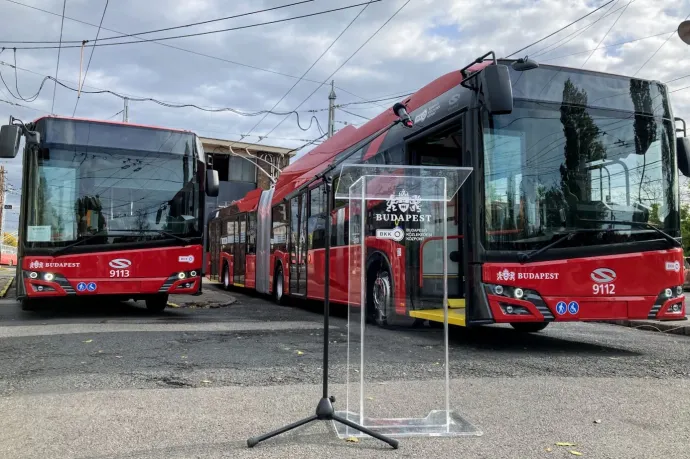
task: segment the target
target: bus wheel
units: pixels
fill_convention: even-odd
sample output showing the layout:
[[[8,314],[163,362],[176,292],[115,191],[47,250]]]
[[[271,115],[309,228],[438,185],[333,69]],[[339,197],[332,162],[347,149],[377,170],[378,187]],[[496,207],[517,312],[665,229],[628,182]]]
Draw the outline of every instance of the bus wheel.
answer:
[[[152,312],[162,312],[167,306],[168,299],[168,295],[156,295],[154,296],[148,297],[145,301],[147,309]]]
[[[21,309],[24,311],[35,311],[36,309],[36,302],[28,298],[25,298],[21,300]]]
[[[544,329],[548,326],[549,322],[518,322],[509,324],[516,330],[521,332],[530,333],[538,332]]]
[[[222,278],[223,287],[225,290],[229,290],[230,286],[229,272],[229,268],[227,264],[224,264]]]
[[[284,281],[282,265],[279,265],[276,270],[276,273],[274,277],[274,281],[273,296],[275,303],[280,305],[284,304]]]
[[[374,320],[377,325],[383,327],[390,324],[390,319],[392,297],[391,279],[387,268],[381,266],[376,272],[375,276],[370,284],[371,311]]]

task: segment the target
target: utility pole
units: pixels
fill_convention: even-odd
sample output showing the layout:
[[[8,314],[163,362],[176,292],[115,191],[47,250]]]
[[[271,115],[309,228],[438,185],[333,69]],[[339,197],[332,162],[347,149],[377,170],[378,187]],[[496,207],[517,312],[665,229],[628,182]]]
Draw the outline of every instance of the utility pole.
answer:
[[[5,216],[6,212],[5,208],[6,186],[6,172],[4,166],[0,165],[0,226],[0,254],[4,250],[5,240],[4,236],[5,226]]]
[[[332,137],[334,133],[335,115],[335,105],[336,95],[334,89],[334,80],[332,80],[331,85],[331,91],[329,95],[329,100],[328,123],[328,132],[327,136],[328,138]]]
[[[126,123],[128,122],[128,98],[126,97],[125,96],[124,101],[123,118],[123,122]]]

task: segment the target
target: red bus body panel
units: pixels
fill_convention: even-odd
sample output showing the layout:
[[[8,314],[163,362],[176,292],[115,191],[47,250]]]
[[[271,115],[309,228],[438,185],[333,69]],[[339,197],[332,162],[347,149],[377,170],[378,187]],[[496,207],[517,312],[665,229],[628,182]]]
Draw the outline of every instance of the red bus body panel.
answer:
[[[165,293],[174,294],[189,294],[197,292],[201,284],[202,249],[200,245],[193,246],[95,252],[83,254],[66,255],[55,258],[48,256],[25,256],[22,261],[22,269],[25,274],[23,280],[28,297],[55,297],[71,295],[141,295]],[[127,267],[122,269],[114,269],[110,264],[114,260],[125,260],[132,263]],[[45,273],[51,273],[56,277],[52,282],[44,279]],[[35,286],[52,287],[52,290],[37,291]],[[182,271],[187,275],[182,280],[177,276]],[[95,284],[95,289],[83,288],[91,283]],[[38,274],[35,279],[29,276],[33,272]],[[195,271],[195,276],[191,276],[191,271]],[[121,272],[112,277],[113,272]],[[192,284],[185,289],[184,284]],[[120,266],[128,264],[124,262]]]
[[[658,297],[668,288],[673,289],[673,296],[666,301],[654,318],[684,318],[684,294],[678,295],[675,288],[684,284],[683,254],[681,248],[669,250],[539,262],[522,264],[516,263],[487,263],[483,265],[482,274],[484,284],[502,285],[537,291],[557,321],[573,321],[635,319],[648,319]],[[489,303],[496,322],[535,321],[535,316],[507,316],[498,303],[527,307],[535,315],[537,320],[545,319],[530,302],[489,294]],[[578,303],[578,310],[574,313],[567,311],[563,314],[559,314],[556,307],[559,302]],[[683,304],[683,311],[669,317],[666,313],[669,305]],[[604,273],[608,278],[597,275],[596,270],[609,269]]]

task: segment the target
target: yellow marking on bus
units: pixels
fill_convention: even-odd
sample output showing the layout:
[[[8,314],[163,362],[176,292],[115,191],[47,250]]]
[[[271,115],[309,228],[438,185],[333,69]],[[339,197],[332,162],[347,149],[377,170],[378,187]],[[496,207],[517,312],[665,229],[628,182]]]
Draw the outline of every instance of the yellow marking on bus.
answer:
[[[233,286],[238,287],[242,287],[242,288],[246,285],[239,283],[233,283]]]
[[[448,307],[451,308],[464,308],[465,306],[465,299],[459,298],[461,299],[448,299]]]
[[[415,318],[443,323],[444,321],[444,309],[435,309],[433,310],[424,310],[410,311],[408,316]],[[463,307],[462,309],[448,309],[448,325],[466,326],[465,311]]]

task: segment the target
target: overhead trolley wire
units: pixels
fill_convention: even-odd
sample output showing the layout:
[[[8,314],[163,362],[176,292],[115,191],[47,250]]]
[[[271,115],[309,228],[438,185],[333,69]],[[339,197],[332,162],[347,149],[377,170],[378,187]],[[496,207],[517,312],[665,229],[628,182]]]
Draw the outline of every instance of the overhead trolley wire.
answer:
[[[602,44],[613,28],[617,23],[625,12],[629,6],[634,0],[629,0],[629,1],[622,10],[620,14],[619,15],[605,34],[599,42],[597,46],[597,48]],[[582,69],[584,66],[589,60],[593,55],[595,53],[596,49],[592,51],[583,63],[581,67]]]
[[[236,18],[258,14],[311,2],[315,0],[302,0],[302,1],[254,11],[210,20],[203,21],[165,28],[120,35],[116,36],[102,38],[101,41],[114,40],[112,39],[133,37],[167,31],[174,30],[223,21]],[[0,43],[33,44],[53,44],[58,42],[52,41],[0,41]],[[82,43],[82,40],[72,40],[70,41],[63,41],[63,43]],[[15,4],[19,2],[11,2]]]
[[[608,10],[601,16],[589,24],[580,29],[576,30],[556,41],[539,49],[530,55],[530,57],[534,58],[553,51],[567,44],[595,25],[599,22],[618,11],[627,7],[625,6],[613,10],[618,0],[616,2],[612,4],[610,9]]]
[[[673,32],[659,47],[642,65],[633,75],[634,76],[638,74],[647,64],[652,58],[656,56],[656,55],[661,49],[677,32],[677,30],[674,30]],[[685,18],[686,21],[689,17],[690,19],[690,14]]]
[[[55,82],[53,96],[51,109],[51,113],[54,113],[55,95],[56,97],[57,80],[60,60],[61,48],[61,42],[58,47],[57,62],[56,67],[55,78]],[[60,34],[60,42],[62,41],[62,37],[64,28],[64,17],[66,6],[66,1],[68,0],[63,0],[63,5],[61,25]]]
[[[159,105],[170,108],[194,108],[201,111],[217,113],[220,112],[230,112],[242,116],[249,117],[258,116],[268,112],[265,110],[254,112],[246,112],[229,107],[213,108],[204,107],[194,104],[178,104],[170,103],[147,97],[126,96],[114,91],[102,89],[102,90],[87,91],[81,90],[82,93],[91,94],[110,94],[122,99],[126,98],[130,101],[137,102],[152,102]],[[0,79],[13,97],[26,102],[32,102],[37,99],[44,86],[47,81],[54,81],[63,88],[76,92],[80,90],[68,85],[61,81],[57,80],[51,76],[44,76],[37,92],[30,98],[21,98],[14,95],[9,88],[0,70]],[[294,111],[282,112],[270,112],[272,114],[282,116],[288,116],[294,113],[297,117],[297,124],[300,129],[304,131],[310,130],[315,121],[321,131],[319,120],[314,116],[311,117],[310,124],[306,127],[301,127],[299,112]],[[8,65],[14,68],[16,73],[17,67],[0,61],[0,65]]]
[[[350,22],[332,42],[301,76],[288,90],[273,106],[270,110],[274,110],[290,93],[326,54],[342,36],[354,23],[367,8],[369,5],[378,0],[372,0],[364,6]],[[247,132],[250,134],[265,120],[269,113],[267,113]],[[245,137],[241,137],[241,140]]]
[[[153,41],[149,43],[161,46],[218,61],[251,69],[294,79],[298,79],[300,77],[286,73],[270,69],[260,67],[200,52],[173,45],[168,43],[162,43]],[[58,17],[62,16],[58,13],[22,3],[15,0],[4,0],[8,2]],[[68,16],[64,17],[68,20],[93,27],[99,27],[98,25]],[[336,86],[337,89],[360,99],[366,100],[366,98],[353,93],[341,87]],[[124,37],[131,35],[110,28],[102,27],[102,29],[110,32],[119,34]],[[304,78],[302,80],[317,84],[322,82],[313,79]],[[144,39],[140,39],[142,42]]]
[[[308,96],[293,110],[295,111],[303,105],[325,84],[342,68],[372,39],[391,21],[392,21],[403,8],[409,4],[411,0],[407,0],[404,4],[393,13],[372,35],[368,37],[366,41],[358,48],[335,70]],[[265,135],[268,135],[277,129],[284,121],[289,118],[285,117],[273,128]]]
[[[77,98],[73,112],[73,117],[75,116],[78,105],[80,100],[81,94],[81,89],[83,85],[86,81],[87,76],[95,49],[96,48],[92,48],[87,67],[82,80],[80,75],[79,87],[80,91],[78,93]],[[106,0],[102,15],[94,43],[98,41],[104,18],[109,4],[109,0]],[[15,77],[17,73],[15,70]]]
[[[564,30],[578,22],[593,14],[606,6],[616,0],[609,0],[609,1],[590,12],[585,15],[566,25],[546,36],[504,57],[507,58],[506,59],[537,44]]]
[[[85,44],[84,47],[95,47],[114,46],[143,43],[148,42],[156,42],[184,38],[196,37],[232,31],[241,30],[291,21],[299,19],[307,18],[345,10],[365,5],[370,2],[365,2],[346,6],[292,17],[257,23],[216,30],[193,33],[173,36],[147,39],[143,39],[112,43],[103,43]],[[33,50],[38,49],[56,49],[61,46],[36,46],[13,47],[19,49]],[[65,49],[74,48],[81,48],[83,45],[68,45],[60,47]],[[373,0],[376,1],[383,1],[381,0]]]

